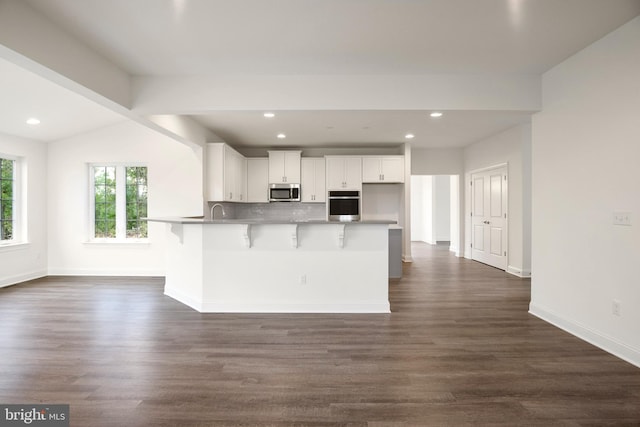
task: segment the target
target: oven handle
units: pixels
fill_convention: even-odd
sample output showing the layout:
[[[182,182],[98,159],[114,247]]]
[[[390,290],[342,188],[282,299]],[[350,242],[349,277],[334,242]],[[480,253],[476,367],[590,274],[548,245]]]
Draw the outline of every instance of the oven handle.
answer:
[[[329,199],[333,199],[350,200],[359,200],[360,198],[361,197],[345,196],[329,196]]]

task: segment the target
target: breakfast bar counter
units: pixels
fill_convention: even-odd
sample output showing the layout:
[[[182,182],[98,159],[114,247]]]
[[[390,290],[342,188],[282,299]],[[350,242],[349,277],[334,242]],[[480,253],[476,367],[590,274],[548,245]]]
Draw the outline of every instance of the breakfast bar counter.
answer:
[[[388,297],[388,230],[393,221],[361,221],[357,222],[252,220],[184,218],[149,218],[148,221],[167,223],[167,249],[165,294],[201,312],[372,313],[390,313]]]

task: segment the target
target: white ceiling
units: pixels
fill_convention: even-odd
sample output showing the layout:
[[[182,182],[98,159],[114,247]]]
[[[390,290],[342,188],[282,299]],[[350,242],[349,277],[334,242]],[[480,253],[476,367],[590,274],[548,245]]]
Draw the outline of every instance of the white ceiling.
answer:
[[[520,123],[528,122],[531,114],[524,112],[466,111],[445,112],[441,118],[430,118],[430,111],[278,111],[274,118],[265,118],[262,111],[222,111],[194,117],[199,122],[212,129],[225,141],[235,146],[266,146],[273,147],[292,146],[296,147],[313,146],[326,146],[331,147],[369,145],[398,145],[407,141],[422,148],[453,147],[463,147],[479,139],[490,136]],[[415,134],[415,139],[409,140],[404,138],[407,133]],[[275,136],[281,132],[286,135],[286,139],[280,140]]]
[[[640,0],[236,0],[26,0],[29,4],[74,37],[131,75],[160,76],[242,75],[346,75],[495,74],[540,74],[639,14]],[[233,145],[250,146],[373,145],[402,143],[406,132],[417,134],[413,144],[422,147],[463,146],[528,120],[532,111],[446,111],[441,120],[430,119],[428,111],[386,110],[354,111],[278,111],[275,119],[265,120],[261,111],[188,111],[191,116]],[[6,63],[0,63],[0,95],[4,101],[0,109],[0,131],[41,140],[54,140],[114,122],[121,117],[75,94]],[[39,114],[44,118],[39,128],[25,128],[24,117]],[[273,138],[278,131],[289,135],[283,142]]]
[[[94,129],[106,126],[124,120],[123,117],[81,96],[59,86],[41,77],[0,58],[0,109],[0,131],[9,134],[29,139],[43,141],[51,141],[68,137]],[[37,118],[42,122],[36,126],[27,125],[26,120],[32,117]]]
[[[238,0],[28,0],[28,2],[133,75],[184,75],[240,73],[257,74],[393,74],[446,73],[541,73],[640,13],[638,0]]]

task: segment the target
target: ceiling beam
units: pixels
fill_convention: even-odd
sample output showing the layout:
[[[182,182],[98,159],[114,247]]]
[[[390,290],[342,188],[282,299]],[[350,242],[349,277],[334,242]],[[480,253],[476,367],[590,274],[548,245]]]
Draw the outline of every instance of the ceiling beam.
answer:
[[[320,75],[220,76],[216,75],[198,76],[133,76],[132,110],[145,114],[201,114],[214,111],[235,110],[449,110],[539,111],[541,104],[541,79],[539,75],[505,75],[434,74],[430,75]]]

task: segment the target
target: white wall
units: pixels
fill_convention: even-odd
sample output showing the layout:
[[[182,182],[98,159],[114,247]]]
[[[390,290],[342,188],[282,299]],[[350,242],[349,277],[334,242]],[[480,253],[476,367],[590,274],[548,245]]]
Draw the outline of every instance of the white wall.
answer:
[[[516,126],[505,131],[469,146],[464,150],[465,178],[465,257],[471,258],[470,214],[471,198],[469,189],[470,175],[473,171],[502,164],[508,164],[508,262],[507,271],[518,276],[529,276],[531,272],[531,262],[529,256],[529,249],[531,245],[529,232],[530,226],[528,214],[525,210],[530,199],[530,178],[527,174],[530,167],[531,124],[525,124]]]
[[[459,227],[460,219],[460,194],[459,189],[460,183],[460,179],[459,175],[449,175],[450,183],[450,251],[454,252],[456,256],[460,256],[460,248],[459,244],[460,240],[460,225]]]
[[[420,241],[432,244],[435,244],[434,231],[433,202],[433,176],[411,176],[411,241]]]
[[[544,110],[533,117],[533,242],[532,258],[535,271],[532,281],[531,312],[639,366],[640,362],[640,281],[637,268],[640,255],[640,92],[640,16],[547,72],[543,77]],[[612,221],[613,211],[632,212],[632,226],[613,226]],[[621,315],[615,317],[612,312],[612,300],[620,301]]]
[[[434,215],[435,219],[434,224],[434,237],[436,241],[449,241],[451,237],[450,228],[450,208],[450,177],[445,175],[434,176]]]
[[[202,215],[203,208],[202,148],[191,148],[133,122],[128,121],[67,139],[49,143],[48,170],[47,180],[49,209],[48,221],[49,237],[49,274],[94,275],[164,275],[165,243],[165,224],[149,223],[149,244],[110,244],[88,243],[89,203],[88,164],[102,162],[133,162],[146,164],[148,168],[148,216],[189,216]]]
[[[46,190],[46,172],[47,166],[46,159],[47,151],[44,143],[16,137],[0,133],[0,155],[20,157],[26,167],[26,182],[21,183],[27,187],[23,187],[21,193],[27,195],[26,212],[21,216],[26,217],[26,244],[22,245],[0,247],[0,287],[39,277],[45,276],[47,272],[47,242],[46,219],[47,215]]]

